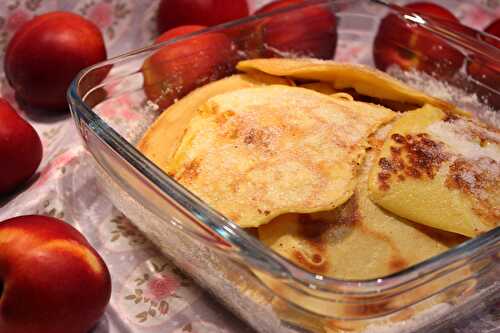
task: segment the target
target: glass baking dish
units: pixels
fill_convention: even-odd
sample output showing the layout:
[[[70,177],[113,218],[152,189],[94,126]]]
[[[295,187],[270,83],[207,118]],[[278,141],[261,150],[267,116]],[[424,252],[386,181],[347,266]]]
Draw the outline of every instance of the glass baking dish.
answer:
[[[470,35],[453,32],[444,25],[380,2],[352,1],[311,1],[305,4],[262,15],[251,17],[208,29],[157,45],[131,52],[83,70],[73,82],[68,92],[68,98],[75,123],[92,158],[101,187],[117,208],[126,215],[176,264],[235,313],[257,330],[263,332],[335,332],[352,331],[431,332],[447,326],[455,320],[491,304],[500,298],[500,228],[495,229],[446,252],[392,275],[363,281],[333,279],[308,272],[270,250],[251,235],[214,210],[164,173],[134,147],[146,129],[160,113],[157,100],[149,101],[144,92],[144,82],[141,68],[145,60],[163,48],[182,40],[219,31],[230,36],[239,48],[238,59],[227,59],[227,64],[235,64],[237,60],[257,57],[256,45],[252,42],[256,25],[271,17],[303,10],[310,6],[319,6],[335,13],[338,26],[337,59],[374,66],[370,50],[380,20],[387,12],[392,12],[433,34],[463,54],[469,62],[490,62],[499,68],[500,51]],[[467,76],[463,67],[458,75],[461,87],[488,90],[487,102],[500,97],[499,86],[488,86]],[[339,48],[358,48],[358,57],[343,59]],[[486,106],[464,103],[463,108],[482,108]],[[303,37],[292,42],[297,45],[314,36]],[[164,87],[165,83],[160,80],[153,84]],[[193,60],[204,55],[192,54]],[[314,16],[306,24],[314,24]]]

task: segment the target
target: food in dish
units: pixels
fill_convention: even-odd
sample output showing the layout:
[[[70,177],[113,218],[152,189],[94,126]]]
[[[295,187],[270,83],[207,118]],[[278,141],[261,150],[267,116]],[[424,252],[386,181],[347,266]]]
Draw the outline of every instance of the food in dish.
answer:
[[[341,279],[368,279],[389,275],[447,250],[466,240],[463,236],[425,227],[400,217],[380,207],[369,199],[368,184],[368,175],[379,151],[374,147],[368,152],[353,195],[344,205],[333,210],[310,214],[286,214],[259,228],[259,238],[272,249],[311,272]]]
[[[168,174],[224,215],[243,227],[258,227],[258,237],[274,250],[304,268],[317,274],[344,279],[369,279],[394,273],[442,252],[472,237],[498,226],[498,177],[492,167],[498,168],[498,131],[472,120],[468,113],[448,103],[424,94],[381,72],[362,66],[310,59],[257,59],[239,62],[237,68],[245,73],[212,83],[194,91],[166,110],[146,133],[138,148]],[[446,162],[432,150],[423,152],[432,166],[461,170],[455,161],[460,161],[461,149],[471,148],[474,152],[469,162],[483,170],[476,175],[489,178],[480,196],[443,183],[442,176],[402,180],[399,174],[379,177],[387,159],[402,147],[394,147],[394,133],[420,138],[431,136],[438,146],[446,147]],[[475,214],[485,206],[493,218],[478,217],[464,222],[451,213]],[[465,131],[457,148],[449,139],[459,131]],[[447,205],[452,205],[447,216],[441,219],[440,211]],[[444,200],[434,202],[430,194],[439,193]],[[401,159],[410,161],[411,157],[403,150]],[[446,199],[448,195],[458,197],[455,201]],[[484,175],[485,157],[489,164]],[[423,204],[417,209],[413,203]],[[436,167],[432,172],[442,171]]]

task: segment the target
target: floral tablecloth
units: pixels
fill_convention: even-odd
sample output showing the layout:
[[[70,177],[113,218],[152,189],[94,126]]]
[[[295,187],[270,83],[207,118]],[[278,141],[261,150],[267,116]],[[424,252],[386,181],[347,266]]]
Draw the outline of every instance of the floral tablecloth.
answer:
[[[0,95],[13,103],[36,129],[41,136],[44,148],[44,158],[36,176],[27,186],[8,198],[0,198],[0,220],[24,214],[43,214],[58,217],[74,225],[84,233],[105,259],[112,274],[113,292],[110,306],[93,333],[142,332],[148,333],[161,332],[252,332],[249,328],[219,305],[207,294],[176,270],[155,248],[99,191],[86,153],[68,114],[52,114],[44,112],[28,112],[16,103],[13,92],[6,82],[3,72],[0,72]],[[76,12],[95,22],[103,32],[109,56],[114,56],[151,43],[156,36],[154,18],[159,1],[95,0],[72,1],[66,0],[10,0],[0,2],[0,60],[3,64],[3,52],[9,40],[18,27],[35,15],[54,10],[63,10]],[[463,23],[481,30],[495,18],[500,16],[500,0],[495,0],[464,1],[457,7],[448,6]],[[500,306],[494,306],[484,313],[456,326],[454,333],[500,332]],[[250,1],[250,7],[252,11],[268,0]],[[349,57],[351,50],[343,50],[343,56]],[[365,10],[370,11],[370,5],[367,1]],[[440,1],[444,6],[448,1]]]

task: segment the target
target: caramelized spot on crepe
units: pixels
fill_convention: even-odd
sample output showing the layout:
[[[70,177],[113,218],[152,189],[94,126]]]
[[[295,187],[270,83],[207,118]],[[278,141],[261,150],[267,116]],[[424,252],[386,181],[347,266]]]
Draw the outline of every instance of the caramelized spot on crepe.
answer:
[[[182,180],[188,182],[189,182],[195,179],[198,175],[198,171],[200,164],[199,160],[194,159],[188,163],[180,174],[176,176],[177,181],[178,180]]]
[[[295,260],[299,265],[308,270],[314,273],[323,274],[328,271],[328,263],[322,255],[315,253],[309,258],[304,255],[303,252],[295,250],[292,255]]]
[[[401,257],[399,256],[395,256],[390,259],[389,264],[391,269],[396,272],[402,270],[410,265],[409,264],[409,263]]]
[[[381,170],[378,175],[380,189],[386,191],[390,189],[389,180],[392,174],[397,176],[397,180],[402,181],[407,180],[405,176],[413,178],[421,178],[426,176],[432,180],[439,169],[441,164],[449,158],[448,154],[444,150],[444,144],[433,140],[425,133],[419,133],[415,135],[406,135],[406,137],[398,133],[393,133],[391,138],[397,146],[390,146],[390,158],[384,157],[380,158],[378,163]]]
[[[315,220],[309,215],[300,215],[298,220],[299,224],[299,234],[306,239],[312,242],[319,242],[323,234],[331,227],[330,222]]]
[[[255,128],[251,128],[246,134],[243,140],[245,144],[249,145],[251,144],[265,148],[269,147],[271,143],[272,135],[272,133],[270,133],[264,129]]]
[[[434,141],[428,137],[428,135],[424,133],[420,133],[415,136],[407,138],[407,142],[404,148],[407,152],[410,165],[410,168],[415,170],[419,178],[421,174],[425,174],[432,179],[435,175],[441,163],[447,160],[448,156],[444,151],[444,144]]]
[[[483,157],[473,162],[469,160],[461,158],[456,159],[449,167],[449,173],[445,182],[446,186],[453,189],[457,189],[473,198],[474,204],[473,209],[479,215],[485,218],[486,221],[491,221],[491,226],[495,227],[496,221],[500,221],[500,208],[494,198],[487,194],[492,193],[499,184],[500,174],[500,163],[488,157]]]

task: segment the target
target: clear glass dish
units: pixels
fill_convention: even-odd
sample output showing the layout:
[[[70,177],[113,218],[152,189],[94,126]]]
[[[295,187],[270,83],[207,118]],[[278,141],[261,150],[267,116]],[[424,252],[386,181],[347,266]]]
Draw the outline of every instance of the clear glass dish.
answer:
[[[353,47],[366,49],[361,56],[348,60],[372,66],[371,48],[382,13],[392,11],[415,26],[419,26],[462,53],[468,62],[488,62],[499,68],[500,50],[493,47],[470,35],[453,32],[445,25],[378,2],[354,1],[311,1],[307,4],[267,14],[251,17],[194,33],[188,36],[128,53],[82,71],[68,90],[68,98],[74,120],[86,146],[93,158],[102,189],[117,207],[126,215],[181,268],[222,302],[257,330],[264,332],[325,332],[352,331],[431,332],[446,326],[456,318],[469,314],[500,299],[500,228],[495,229],[446,252],[392,275],[364,281],[339,280],[310,273],[268,249],[255,238],[224,217],[165,174],[138,151],[134,146],[147,128],[160,113],[158,104],[146,98],[141,68],[145,60],[163,48],[182,40],[213,32],[221,32],[231,36],[239,48],[237,59],[227,59],[227,63],[235,64],[238,59],[257,57],[253,38],[257,24],[273,16],[303,10],[309,6],[321,6],[336,14],[338,27],[337,57],[342,57],[339,48]],[[457,76],[462,87],[488,90],[487,102],[500,97],[499,87],[486,85],[468,76],[464,65]],[[299,45],[306,39],[302,38],[292,42]],[[312,15],[308,23],[313,24],[316,17]],[[367,14],[375,9],[380,15]],[[160,79],[155,85],[165,85]],[[193,53],[193,59],[202,56]]]

